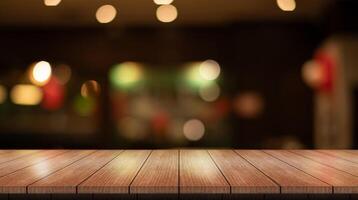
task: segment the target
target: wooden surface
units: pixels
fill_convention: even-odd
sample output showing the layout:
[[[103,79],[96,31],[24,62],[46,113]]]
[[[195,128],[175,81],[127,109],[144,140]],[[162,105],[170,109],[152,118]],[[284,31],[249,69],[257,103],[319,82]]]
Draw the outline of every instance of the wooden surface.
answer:
[[[92,194],[99,195],[116,194],[120,195],[143,194],[153,195],[157,194],[168,195],[180,194],[184,195],[210,195],[214,198],[216,194],[231,195],[263,194],[267,195],[302,194],[358,194],[358,151],[350,150],[215,150],[172,150],[0,150],[0,197],[9,194],[13,195],[58,194],[79,194],[83,195]]]
[[[131,193],[142,193],[146,194],[151,193],[168,193],[166,194],[174,193],[178,193],[178,185],[179,173],[178,158],[179,154],[178,150],[157,150],[152,152],[150,156],[144,165],[131,185],[130,189]],[[164,160],[167,162],[162,162]]]
[[[316,178],[300,170],[295,167],[290,165],[285,162],[278,159],[262,151],[256,150],[237,150],[236,152],[243,157],[248,161],[273,180],[280,185],[281,189],[281,193],[331,193],[332,191],[331,186]]]
[[[319,179],[332,186],[333,186],[334,193],[358,193],[358,177],[353,176],[349,174],[326,165],[319,163],[307,158],[289,151],[279,150],[281,151],[265,151],[290,165],[297,167],[296,168],[305,172],[310,175]]]

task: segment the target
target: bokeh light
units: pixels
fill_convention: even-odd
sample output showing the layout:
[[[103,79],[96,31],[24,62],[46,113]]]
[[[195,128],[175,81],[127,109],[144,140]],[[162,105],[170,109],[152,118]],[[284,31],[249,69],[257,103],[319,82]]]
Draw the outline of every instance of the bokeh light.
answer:
[[[79,115],[84,117],[92,115],[94,113],[96,104],[94,99],[90,98],[85,98],[79,95],[75,97],[73,104],[74,111]]]
[[[174,1],[172,0],[153,0],[155,4],[160,5],[167,5],[172,3]]]
[[[296,7],[296,3],[295,0],[276,0],[278,6],[281,10],[286,11],[294,11]]]
[[[177,17],[178,14],[177,11],[176,7],[172,5],[162,5],[157,8],[156,13],[157,19],[162,22],[167,23],[174,21]]]
[[[6,88],[2,85],[0,85],[0,104],[4,103],[7,98],[7,92]]]
[[[94,80],[89,80],[82,84],[81,89],[81,93],[82,97],[89,98],[95,98],[99,96],[100,92],[100,86],[98,82]]]
[[[186,69],[184,76],[186,80],[189,85],[190,86],[194,88],[201,87],[212,84],[213,81],[211,80],[204,79],[202,75],[201,77],[200,70],[200,68],[201,62],[192,62],[194,63],[190,63]]]
[[[202,77],[207,80],[215,80],[220,74],[220,67],[218,63],[216,61],[212,60],[207,60],[203,62],[202,62],[199,67],[199,72]]]
[[[65,85],[70,80],[72,73],[71,68],[67,65],[62,64],[58,66],[56,66],[53,70],[54,77],[55,75],[60,84]]]
[[[39,61],[41,62],[38,62],[31,68],[30,73],[30,81],[34,84],[40,86],[42,86],[46,84],[49,80],[51,76],[52,72],[51,66],[48,62],[44,61]]]
[[[217,100],[220,95],[220,87],[214,82],[208,85],[205,85],[199,88],[199,94],[201,98],[205,101],[209,102],[213,102],[213,101]]]
[[[114,6],[110,5],[104,5],[100,7],[99,7],[96,12],[96,18],[99,23],[108,23],[112,21],[113,21],[116,16],[117,12]]]
[[[11,91],[10,96],[11,99],[14,104],[23,105],[37,105],[41,102],[43,95],[42,90],[36,86],[28,84],[20,84],[14,86]]]
[[[44,4],[47,6],[56,6],[62,1],[60,0],[44,0]]]
[[[247,92],[240,94],[235,98],[234,103],[234,108],[238,115],[243,118],[247,118],[250,119],[258,117],[263,111],[264,107],[264,101],[262,97],[259,93],[255,92]]]
[[[60,84],[56,77],[52,76],[48,83],[42,87],[43,92],[43,96],[42,107],[48,110],[54,110],[58,109],[62,107],[64,101],[65,91],[64,86]]]
[[[143,75],[142,67],[137,63],[133,62],[125,62],[114,66],[111,70],[109,76],[110,74],[110,80],[113,85],[117,88],[123,88],[121,89],[129,88],[135,85],[142,79]]]
[[[322,84],[323,80],[323,73],[322,68],[319,63],[313,60],[310,60],[305,63],[302,68],[302,77],[305,83],[309,86],[313,88],[317,88]]]
[[[192,119],[185,122],[185,123],[183,127],[183,131],[184,135],[188,140],[193,141],[197,141],[201,139],[204,135],[205,131],[205,128],[204,123],[197,119]]]

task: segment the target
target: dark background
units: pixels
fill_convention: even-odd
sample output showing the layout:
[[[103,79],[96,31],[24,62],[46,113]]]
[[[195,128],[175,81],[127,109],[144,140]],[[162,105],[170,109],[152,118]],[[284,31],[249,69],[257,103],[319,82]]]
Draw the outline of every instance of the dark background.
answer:
[[[234,147],[246,148],[267,147],[265,141],[293,134],[307,148],[313,147],[312,133],[313,127],[313,91],[304,84],[301,77],[301,67],[306,60],[310,59],[321,43],[332,34],[357,34],[358,22],[356,11],[358,7],[357,1],[334,1],[319,18],[313,21],[305,20],[282,21],[276,20],[261,20],[243,21],[214,26],[172,25],[156,27],[148,26],[101,27],[31,26],[7,25],[0,26],[0,78],[8,88],[15,82],[10,80],[9,75],[13,69],[26,70],[28,64],[45,58],[48,62],[64,62],[71,66],[78,79],[94,79],[101,83],[102,89],[100,111],[97,118],[99,125],[94,134],[79,135],[55,133],[51,134],[39,133],[29,130],[21,131],[2,128],[0,148],[38,148],[69,147],[73,148],[154,147],[171,147],[176,145],[168,143],[156,143],[151,141],[136,143],[128,143],[117,137],[113,130],[110,114],[108,73],[109,67],[114,64],[130,60],[147,63],[159,70],[166,66],[176,66],[181,63],[211,58],[219,62],[222,68],[222,93],[229,98],[234,97],[238,91],[252,90],[260,92],[265,100],[265,109],[263,114],[255,119],[238,119],[232,111],[226,119],[230,126],[230,143],[208,140],[188,144],[185,146]],[[16,111],[8,109],[3,112],[5,116],[16,115]],[[80,83],[73,81],[74,87]],[[8,123],[3,117],[2,123]],[[46,113],[52,115],[57,113]]]

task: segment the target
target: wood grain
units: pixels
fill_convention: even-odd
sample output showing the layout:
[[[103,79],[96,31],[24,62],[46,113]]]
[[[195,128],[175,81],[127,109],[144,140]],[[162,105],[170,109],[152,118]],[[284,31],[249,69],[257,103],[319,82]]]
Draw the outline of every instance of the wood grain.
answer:
[[[151,151],[149,150],[126,150],[109,163],[104,167],[80,185],[78,187],[78,193],[105,193],[109,194],[118,193],[129,193],[129,187],[134,178],[149,155]]]
[[[318,152],[320,152],[333,156],[356,163],[358,163],[358,154],[356,154],[352,151],[344,150],[318,150]]]
[[[229,183],[231,187],[231,193],[241,193],[246,194],[255,193],[255,194],[280,193],[280,187],[253,166],[233,151],[231,150],[209,150],[209,153],[226,178]]]
[[[39,152],[39,150],[18,150],[16,151],[6,151],[1,154],[0,155],[0,164],[17,159],[34,153]]]
[[[292,152],[293,152],[320,163],[334,168],[351,174],[355,176],[358,176],[358,164],[353,162],[348,161],[337,157],[335,156],[328,155],[324,153],[319,152],[310,150],[292,150]]]
[[[276,151],[271,150],[266,152],[291,165],[323,181],[328,184],[333,186],[333,193],[358,193],[358,177],[355,177],[347,173],[317,162],[297,154],[293,153],[289,151],[281,150],[280,151],[274,150]]]
[[[51,158],[59,155],[69,150],[47,150],[45,151],[40,151],[36,153],[28,155],[24,157],[0,164],[0,177],[1,177],[14,172],[21,169],[38,163]]]
[[[293,167],[273,157],[262,151],[258,150],[236,150],[236,152],[273,180],[280,185],[281,189],[281,193],[302,193],[306,194],[313,193],[332,193],[332,187],[325,183],[309,175],[304,172]]]
[[[28,186],[28,193],[76,193],[77,189],[76,187],[88,178],[105,165],[117,156],[121,151],[119,150],[101,150],[93,153],[84,159],[76,162],[54,173],[47,177]]]
[[[224,177],[211,158],[206,150],[180,150],[180,193],[230,193],[230,187]]]
[[[137,193],[148,194],[152,193],[159,194],[167,194],[178,193],[178,189],[179,175],[178,177],[179,169],[179,164],[178,162],[179,154],[178,150],[153,150],[153,151],[133,182],[130,187],[130,193]]]
[[[39,163],[25,168],[10,174],[1,178],[0,179],[0,193],[26,193],[27,186],[42,178],[43,178],[58,170],[63,168],[72,163],[86,156],[93,151],[89,150],[74,150],[67,152],[58,156],[43,161]]]

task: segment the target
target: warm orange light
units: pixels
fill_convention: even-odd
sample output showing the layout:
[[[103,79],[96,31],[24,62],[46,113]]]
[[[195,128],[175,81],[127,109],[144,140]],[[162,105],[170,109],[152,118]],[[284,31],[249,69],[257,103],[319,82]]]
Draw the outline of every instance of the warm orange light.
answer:
[[[246,118],[250,119],[258,117],[263,111],[264,107],[264,101],[261,95],[255,92],[246,92],[244,93],[239,95],[235,98],[234,105],[235,110],[240,117]]]
[[[60,0],[44,0],[44,4],[47,6],[56,6],[62,1]]]
[[[81,93],[82,97],[89,98],[94,98],[98,96],[100,92],[100,86],[97,81],[93,80],[89,80],[82,84],[81,89]]]
[[[110,5],[103,5],[97,9],[96,15],[96,19],[101,23],[108,23],[112,21],[113,21],[116,16],[117,12],[114,6]]]
[[[167,5],[172,3],[174,1],[172,0],[154,0],[154,3],[158,5]]]
[[[306,84],[313,88],[317,88],[318,87],[322,84],[323,80],[323,73],[322,68],[319,63],[313,60],[310,60],[303,65],[302,70],[302,77]]]
[[[177,17],[178,14],[177,11],[176,7],[172,5],[162,5],[158,7],[156,13],[157,19],[162,22],[167,23],[174,21]]]
[[[286,11],[294,11],[296,7],[296,3],[295,0],[276,0],[278,6],[281,10]]]

